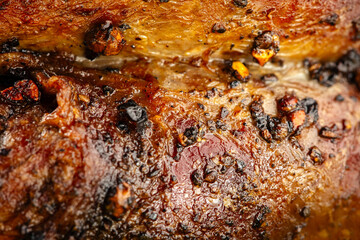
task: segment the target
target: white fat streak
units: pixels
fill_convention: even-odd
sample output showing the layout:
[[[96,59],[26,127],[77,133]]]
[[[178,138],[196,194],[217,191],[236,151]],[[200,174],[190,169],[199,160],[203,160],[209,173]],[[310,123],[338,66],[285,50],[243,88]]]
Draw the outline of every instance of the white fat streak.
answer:
[[[118,56],[101,56],[93,60],[90,60],[85,57],[81,56],[76,56],[75,61],[83,66],[91,68],[104,69],[102,68],[113,67],[121,67],[126,62],[132,62],[138,60],[138,57],[126,57],[120,56],[116,55]]]

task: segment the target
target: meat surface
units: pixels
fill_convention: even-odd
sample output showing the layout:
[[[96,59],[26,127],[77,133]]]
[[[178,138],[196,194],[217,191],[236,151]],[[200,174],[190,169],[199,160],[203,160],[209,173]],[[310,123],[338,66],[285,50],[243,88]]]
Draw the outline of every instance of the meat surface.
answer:
[[[359,1],[242,1],[95,1],[89,2],[67,1],[8,1],[0,2],[0,116],[0,239],[293,239],[360,239],[360,60],[358,34]]]
[[[46,0],[42,1],[36,0],[27,1],[15,0],[6,0],[1,2],[0,9],[0,39],[6,40],[12,37],[18,37],[22,48],[31,49],[37,51],[65,51],[74,53],[78,55],[84,55],[84,36],[95,26],[104,21],[109,20],[122,27],[125,39],[127,43],[122,53],[122,57],[149,56],[165,58],[172,58],[178,56],[185,58],[201,56],[209,50],[222,57],[234,43],[233,51],[240,55],[249,52],[249,46],[260,31],[272,30],[280,34],[281,46],[281,56],[300,59],[306,57],[315,57],[325,59],[335,59],[345,53],[350,45],[359,49],[359,42],[353,43],[359,33],[358,24],[360,13],[360,2],[356,0],[315,0],[305,1],[291,0],[287,1],[275,0],[248,0],[239,5],[232,0],[195,1],[181,0],[149,0],[145,1],[113,0],[82,1]],[[214,31],[214,25],[221,30]]]

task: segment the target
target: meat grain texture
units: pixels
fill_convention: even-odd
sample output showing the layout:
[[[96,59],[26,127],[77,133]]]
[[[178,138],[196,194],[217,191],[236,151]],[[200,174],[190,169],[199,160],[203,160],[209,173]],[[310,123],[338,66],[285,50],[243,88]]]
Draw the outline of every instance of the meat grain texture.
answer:
[[[164,0],[132,1],[28,1],[4,0],[0,5],[0,239],[328,239],[360,239],[360,53],[359,29],[360,0],[333,1],[263,1],[259,0],[207,1]]]

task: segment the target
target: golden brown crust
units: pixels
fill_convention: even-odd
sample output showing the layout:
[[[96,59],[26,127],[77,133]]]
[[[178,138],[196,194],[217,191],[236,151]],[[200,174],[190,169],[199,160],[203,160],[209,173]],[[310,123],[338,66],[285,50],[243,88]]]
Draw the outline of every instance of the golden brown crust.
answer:
[[[71,52],[80,55],[84,55],[84,35],[91,29],[93,24],[107,20],[112,20],[118,24],[128,24],[131,28],[124,31],[124,36],[127,43],[123,51],[122,56],[132,56],[136,55],[169,57],[182,56],[200,56],[209,49],[220,49],[218,55],[228,51],[232,43],[236,46],[232,48],[241,54],[248,55],[254,39],[259,31],[270,30],[277,32],[280,36],[280,56],[284,57],[301,59],[307,57],[314,57],[324,59],[334,59],[346,52],[350,46],[359,49],[359,42],[355,42],[357,25],[353,23],[358,17],[360,13],[360,2],[356,0],[296,1],[270,1],[256,0],[248,1],[246,8],[236,7],[231,0],[223,1],[198,1],[173,0],[168,2],[150,1],[79,1],[31,1],[7,0],[1,2],[0,11],[0,40],[4,41],[12,37],[19,37],[21,47],[38,51],[51,51],[55,50]],[[212,32],[213,25],[220,22],[226,30],[224,33]]]
[[[4,0],[0,5],[0,239],[327,239],[360,239],[360,97],[360,59],[359,24],[360,2],[355,0],[294,1],[264,0],[187,1],[183,0],[113,1],[34,1]]]
[[[287,236],[317,239],[321,236],[358,237],[359,159],[359,143],[360,95],[355,85],[339,82],[329,88],[298,74],[303,69],[289,68],[284,72],[277,72],[279,80],[268,85],[261,82],[254,75],[250,81],[232,88],[214,73],[210,74],[212,81],[207,84],[208,72],[197,68],[197,76],[202,84],[201,88],[190,91],[174,83],[144,75],[145,80],[131,78],[112,72],[84,69],[61,57],[13,52],[1,55],[3,61],[10,63],[9,68],[22,59],[28,59],[26,74],[37,82],[42,92],[40,104],[13,105],[7,102],[1,102],[0,111],[6,124],[1,140],[4,151],[1,157],[1,187],[0,198],[1,234],[14,239],[20,236],[27,238],[125,239],[156,238],[181,239],[185,236],[197,238],[279,239]],[[268,142],[263,139],[250,111],[254,96],[262,96],[265,113],[275,119],[282,112],[293,112],[300,107],[292,97],[283,98],[286,93],[295,94],[299,100],[313,97],[318,105],[319,120],[303,128],[298,134]],[[341,137],[332,140],[318,136],[320,128],[337,124]],[[157,63],[150,66],[137,62],[134,74],[159,72],[164,67]],[[322,163],[313,160],[311,151],[316,148],[320,152]],[[120,69],[122,73],[131,74],[132,62]],[[53,75],[65,74],[62,65],[68,66],[66,75],[73,75],[74,78]],[[194,81],[188,81],[187,88],[196,86]],[[0,73],[12,77],[7,68]],[[346,224],[345,230],[337,228],[338,224]],[[341,93],[343,101],[334,100]],[[256,67],[249,70],[256,74]],[[328,216],[339,216],[332,219]]]

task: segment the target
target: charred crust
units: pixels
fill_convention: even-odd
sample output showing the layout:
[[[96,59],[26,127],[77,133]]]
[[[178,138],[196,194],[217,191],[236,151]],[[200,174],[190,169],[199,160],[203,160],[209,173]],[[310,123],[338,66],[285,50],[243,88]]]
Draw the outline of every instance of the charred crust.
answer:
[[[350,50],[337,61],[337,68],[339,73],[348,81],[352,83],[355,83],[357,72],[357,71],[360,67],[360,55],[357,50],[351,49],[353,50]]]
[[[280,51],[280,39],[278,34],[274,32],[270,31],[264,31],[257,36],[254,41],[252,51],[252,55],[257,62],[262,66],[264,65]]]
[[[148,120],[147,113],[145,109],[137,104],[134,100],[130,99],[129,101],[118,106],[118,110],[119,110],[121,115],[125,115],[129,120],[133,122],[140,123]]]
[[[316,165],[320,165],[324,162],[325,158],[324,160],[322,153],[318,147],[314,146],[312,147],[311,147],[308,153],[308,155],[312,161],[313,164]]]
[[[75,209],[76,213],[85,214],[71,218],[67,223],[72,229],[61,229],[49,230],[40,223],[33,227],[29,224],[24,224],[20,233],[27,239],[41,239],[42,235],[37,233],[37,229],[43,229],[45,238],[46,234],[58,234],[59,238],[63,236],[76,239],[87,238],[111,239],[124,236],[133,239],[145,239],[173,237],[193,239],[202,238],[195,231],[200,232],[206,237],[228,239],[236,238],[244,228],[250,228],[249,236],[265,237],[274,223],[273,217],[266,222],[267,212],[266,207],[255,207],[265,203],[267,196],[273,197],[273,191],[278,194],[278,190],[267,190],[265,183],[278,184],[270,180],[275,175],[285,173],[285,178],[289,167],[298,165],[307,170],[313,171],[303,160],[310,160],[319,165],[319,160],[312,160],[320,154],[310,152],[306,158],[274,155],[271,159],[262,157],[276,153],[276,148],[283,150],[282,145],[296,145],[296,152],[308,153],[308,145],[313,146],[312,142],[302,148],[296,140],[302,129],[316,123],[318,118],[318,103],[312,98],[299,99],[293,94],[287,94],[276,102],[277,115],[271,116],[266,113],[261,98],[253,100],[258,102],[251,105],[251,116],[258,129],[249,126],[245,128],[243,123],[250,123],[245,107],[248,103],[248,87],[253,88],[249,83],[241,94],[239,90],[222,90],[223,86],[209,91],[213,100],[201,99],[204,95],[194,91],[187,96],[187,100],[169,90],[165,97],[171,98],[171,94],[176,95],[179,102],[162,100],[163,96],[158,86],[153,88],[149,85],[143,86],[140,78],[128,85],[128,78],[121,76],[119,81],[107,82],[113,87],[101,86],[103,81],[95,82],[95,87],[91,86],[98,78],[89,80],[85,77],[78,81],[75,78],[69,94],[74,94],[74,98],[65,99],[71,114],[76,108],[79,100],[80,112],[85,118],[76,119],[70,126],[62,127],[39,124],[36,129],[46,132],[48,128],[54,144],[46,152],[58,154],[43,158],[46,165],[50,162],[64,165],[65,169],[50,165],[48,171],[60,171],[59,175],[50,176],[44,180],[45,189],[25,191],[30,195],[34,194],[42,196],[31,199],[31,209],[45,211],[52,226],[57,226],[52,217],[66,210],[66,205],[75,195],[84,200],[95,198],[94,202],[86,203],[89,211]],[[6,129],[6,122],[9,121],[9,131],[0,137],[0,144],[18,126],[29,148],[36,147],[29,153],[34,153],[38,149],[33,137],[28,132],[27,125],[21,126],[29,120],[22,121],[23,116],[29,117],[30,123],[37,122],[31,119],[33,116],[41,120],[43,104],[29,105],[27,109],[8,102],[2,102],[2,113],[9,112],[7,108],[16,109],[15,116],[10,119],[0,117],[0,133]],[[220,196],[220,205],[223,199],[228,198],[231,204],[225,206],[218,215],[212,215],[212,205],[205,205],[205,213],[196,216],[198,205],[185,212],[167,197],[174,192],[173,196],[183,185],[187,186],[191,204],[196,204],[206,197]],[[55,197],[63,198],[64,202],[56,203],[51,199],[52,185],[58,193],[57,186],[68,173],[68,169],[78,160],[82,161],[74,171],[79,178],[70,179],[68,186],[60,191],[66,193]],[[17,161],[16,151],[19,146],[4,145],[0,152],[2,162]],[[16,80],[9,81],[12,87],[19,80],[23,80],[27,69],[18,67],[11,70],[13,75],[17,76]],[[348,56],[341,67],[346,70],[337,70],[341,76],[355,70],[349,70],[356,60]],[[343,123],[343,130],[349,131],[347,135],[353,135],[358,127],[350,116],[348,121]],[[286,140],[285,144],[266,144],[253,135],[261,128],[261,135],[270,142]],[[92,167],[89,159],[96,163],[94,176],[84,176],[83,166]],[[210,126],[201,126],[201,121],[207,121],[211,116],[215,118],[210,125],[214,128],[203,138],[205,130]],[[74,134],[77,126],[85,130],[84,140],[77,140],[78,136]],[[106,175],[101,180],[102,188],[90,189],[100,181],[94,178],[103,171]],[[216,160],[205,154],[208,147],[211,154],[219,148],[221,152]],[[320,128],[319,135],[323,135],[329,139],[334,139],[326,126],[323,134]],[[325,151],[324,144],[329,143],[315,136],[318,146]],[[299,210],[296,202],[296,208],[290,209],[299,222]],[[22,215],[28,206],[15,203]],[[83,192],[83,178],[92,184]],[[61,107],[55,105],[54,109],[44,111],[45,116],[53,114],[54,110]],[[157,116],[160,123],[153,128],[148,123],[155,122]],[[71,139],[61,131],[71,129]],[[338,153],[338,147],[332,144],[330,151]],[[88,100],[78,94],[88,94],[89,104],[82,104]],[[357,107],[357,103],[346,100],[346,104]],[[154,99],[154,91],[160,91],[159,98]],[[32,80],[42,90],[45,86],[40,86],[40,81]],[[227,91],[231,92],[232,101],[228,101]],[[191,111],[201,114],[193,119]],[[38,101],[44,101],[45,89]],[[205,109],[210,113],[205,118],[202,113]],[[116,131],[116,125],[127,133]],[[110,74],[107,68],[103,73],[106,81],[106,74]],[[122,71],[111,72],[112,75],[122,74]],[[187,167],[184,176],[181,171],[183,166]],[[146,129],[146,133],[139,138],[139,133]],[[314,170],[318,171],[329,166],[325,165]],[[37,175],[42,173],[36,169],[31,169]],[[174,215],[181,216],[181,225],[177,219]],[[347,92],[341,92],[346,98],[350,97]],[[340,153],[337,159],[331,159],[332,163],[342,157]],[[181,198],[182,203],[188,204],[187,199]],[[129,182],[128,186],[120,179],[125,179]],[[194,222],[189,222],[187,218],[191,219],[195,215]],[[95,190],[94,197],[88,189]],[[47,203],[43,206],[40,197]],[[323,96],[318,96],[319,100],[324,101]],[[82,223],[74,226],[73,221]],[[351,92],[356,98],[358,92]],[[232,146],[226,146],[228,139]],[[93,145],[95,149],[86,150]],[[116,99],[125,99],[117,103]],[[38,187],[26,182],[31,187]],[[6,185],[2,180],[0,186]],[[178,237],[177,232],[184,233]],[[49,195],[41,195],[49,191]],[[182,134],[181,141],[177,138]],[[328,157],[322,154],[322,159]],[[57,144],[61,147],[54,149]],[[50,70],[48,75],[54,74]],[[25,99],[27,94],[23,90]],[[231,136],[230,132],[238,137]],[[179,121],[185,119],[186,123]],[[245,109],[245,114],[240,113]],[[222,132],[228,129],[232,131]]]
[[[290,126],[288,121],[287,121],[286,117],[282,117],[281,120],[275,117],[270,120],[269,129],[270,127],[270,132],[272,136],[273,139],[277,141],[281,141],[287,137],[291,132],[292,126]]]
[[[31,103],[35,103],[39,102],[40,98],[40,92],[36,84],[31,80],[23,80],[15,82],[14,86],[5,89],[0,92],[1,93],[1,97],[6,101],[13,104],[22,105]]]
[[[188,146],[194,144],[199,141],[203,136],[205,134],[201,127],[197,126],[191,126],[193,127],[186,128],[184,132],[179,136],[180,138],[180,143],[184,146]]]
[[[117,108],[119,112],[119,122],[118,120],[117,127],[121,130],[127,132],[129,132],[129,130],[136,130],[138,133],[143,134],[143,133],[148,126],[148,116],[145,108],[138,105],[134,100],[130,99],[130,100],[118,106]]]
[[[263,102],[261,97],[256,97],[254,101],[250,105],[250,112],[257,128],[258,128],[263,139],[270,143],[274,140],[281,141],[292,135],[299,135],[303,128],[307,127],[317,122],[318,118],[318,106],[316,101],[311,98],[306,98],[300,101],[295,95],[287,94],[277,101],[278,116],[271,117],[265,113],[262,106]]]
[[[202,175],[199,170],[195,170],[195,171],[191,173],[190,178],[193,185],[199,187],[201,186],[203,182],[203,178]]]
[[[274,40],[273,36],[278,34],[271,31],[265,31],[261,33],[255,38],[253,46],[253,49],[273,49],[277,51],[278,53],[279,49],[279,43]]]
[[[310,208],[307,206],[306,206],[302,208],[299,213],[301,217],[306,218],[308,218],[310,216],[311,212]]]
[[[107,85],[103,85],[105,86],[102,86],[103,93],[107,96],[108,96],[112,95],[115,91],[113,88]]]
[[[329,127],[327,126],[321,128],[319,132],[320,137],[331,139],[336,139],[341,138],[341,134],[337,126],[335,124]]]
[[[129,24],[123,23],[124,24],[120,24],[119,27],[120,30],[123,31],[130,29],[131,29],[131,26]]]
[[[11,38],[0,45],[0,53],[7,53],[15,51],[17,51],[16,47],[20,46],[19,45],[19,42],[18,38],[14,37],[12,38]]]
[[[123,47],[125,43],[125,41],[122,35],[122,30],[120,27],[114,26],[112,22],[108,20],[101,24],[96,25],[89,31],[85,34],[85,38],[84,43],[87,48],[88,52],[88,58],[92,59],[99,55],[104,55],[106,56],[119,54]],[[123,29],[127,28],[124,24]]]
[[[0,156],[6,156],[10,153],[11,149],[3,148],[1,149],[0,150]]]
[[[320,23],[324,23],[328,24],[332,26],[334,26],[339,22],[339,18],[338,14],[334,13],[331,14],[323,19],[324,20],[320,20]]]
[[[250,111],[252,118],[255,122],[255,126],[260,130],[260,134],[265,141],[270,142],[272,141],[272,137],[268,128],[268,125],[270,118],[265,112],[262,106],[263,102],[262,98],[258,98],[252,102],[250,106]]]
[[[197,127],[195,126],[185,129],[184,133],[184,137],[185,136],[187,140],[186,141],[187,145],[195,144],[193,143],[197,142],[197,140],[199,132]]]
[[[246,166],[246,163],[244,161],[240,160],[236,160],[236,166],[235,164],[236,168],[236,172],[239,173],[243,174]]]
[[[45,234],[43,232],[27,230],[24,230],[24,239],[35,240],[45,240]]]
[[[339,102],[343,102],[345,99],[341,94],[337,94],[339,95],[336,95],[335,100]]]
[[[123,182],[115,186],[110,187],[107,192],[103,205],[103,211],[107,214],[109,215],[116,220],[117,219],[124,215],[127,210],[131,207],[132,201],[132,196],[131,189],[130,185],[124,182]]]
[[[177,143],[175,146],[175,154],[173,158],[175,161],[179,161],[180,159],[181,153],[184,149],[184,148],[181,143]]]
[[[246,7],[248,3],[247,0],[233,0],[232,3],[237,7],[242,8]]]
[[[304,108],[306,116],[307,116],[307,122],[309,125],[317,122],[319,118],[318,109],[319,108],[318,105],[317,101],[312,98],[311,98],[308,97],[301,100],[301,106]]]
[[[360,66],[360,57],[359,53],[355,50],[349,50],[346,54],[341,57],[337,62],[332,62],[322,63],[316,62],[306,61],[305,65],[308,65],[310,76],[313,79],[317,80],[320,84],[324,86],[329,87],[333,86],[337,82],[343,79],[351,83],[355,83],[356,81],[357,70]]]
[[[266,219],[266,215],[271,212],[269,208],[266,206],[261,206],[259,210],[256,214],[253,221],[252,226],[252,228],[257,229],[261,227],[265,223]]]
[[[207,165],[204,170],[203,178],[205,182],[212,183],[216,182],[218,176],[216,175],[218,175],[217,171],[213,168],[211,166]]]
[[[311,65],[309,69],[310,73],[310,77],[317,80],[321,85],[328,87],[330,87],[335,84],[337,75],[337,71],[336,64],[332,63],[327,63],[322,65],[320,64],[315,64]]]
[[[213,26],[211,31],[214,33],[225,33],[226,31],[226,30],[225,26],[221,23],[215,23]]]

